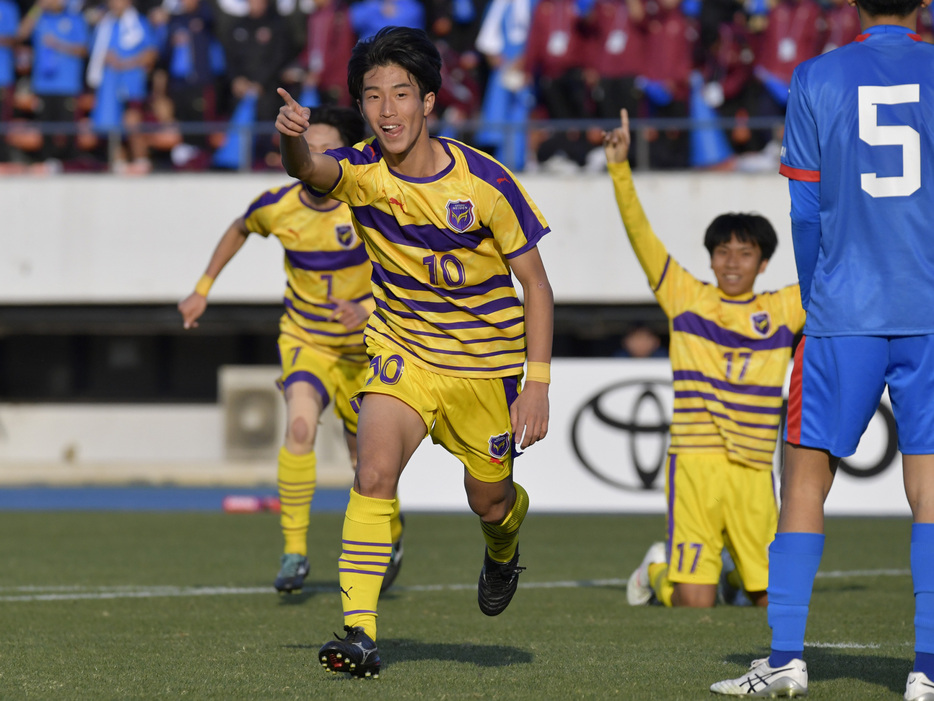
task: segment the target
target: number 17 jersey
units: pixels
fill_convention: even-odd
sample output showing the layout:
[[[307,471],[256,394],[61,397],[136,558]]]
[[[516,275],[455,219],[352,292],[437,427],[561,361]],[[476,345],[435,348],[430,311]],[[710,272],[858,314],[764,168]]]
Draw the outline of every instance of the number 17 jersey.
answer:
[[[805,336],[934,334],[934,128],[934,47],[906,28],[882,24],[869,29],[850,44],[800,64],[794,72],[787,111],[780,172],[791,179],[819,184],[820,219],[819,246],[796,240],[796,257],[802,282],[813,269]]]

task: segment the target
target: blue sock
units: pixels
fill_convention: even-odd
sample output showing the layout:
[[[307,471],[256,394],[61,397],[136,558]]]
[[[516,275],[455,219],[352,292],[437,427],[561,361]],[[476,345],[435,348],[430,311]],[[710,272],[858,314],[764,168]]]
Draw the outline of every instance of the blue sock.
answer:
[[[934,524],[915,523],[912,527],[911,548],[911,567],[915,597],[915,650],[916,656],[914,670],[926,674],[929,679],[934,679]]]
[[[805,629],[814,579],[818,570],[823,550],[824,535],[815,533],[777,533],[769,549],[768,621],[772,631],[772,649],[768,664],[773,667],[782,666],[794,658],[803,659]]]
[[[920,652],[916,652],[915,664],[912,671],[921,672],[928,676],[929,679],[934,679],[934,654]]]

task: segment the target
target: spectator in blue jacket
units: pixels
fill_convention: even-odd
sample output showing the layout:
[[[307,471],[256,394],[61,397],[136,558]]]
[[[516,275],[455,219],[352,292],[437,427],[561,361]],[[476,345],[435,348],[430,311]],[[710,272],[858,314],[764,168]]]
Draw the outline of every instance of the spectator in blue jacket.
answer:
[[[84,70],[89,33],[87,22],[81,14],[67,5],[65,0],[38,0],[23,20],[18,31],[19,39],[31,39],[32,49],[31,91],[37,97],[36,120],[46,125],[39,156],[43,162],[56,162],[67,161],[75,156],[75,144],[74,133],[50,131],[55,124],[64,129],[73,129],[76,120],[77,100],[84,90]]]

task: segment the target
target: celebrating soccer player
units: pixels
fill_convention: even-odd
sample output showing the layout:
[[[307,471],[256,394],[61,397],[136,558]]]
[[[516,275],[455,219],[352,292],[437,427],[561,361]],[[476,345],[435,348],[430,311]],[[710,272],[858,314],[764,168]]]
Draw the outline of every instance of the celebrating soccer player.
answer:
[[[178,305],[186,328],[196,327],[207,306],[207,295],[215,278],[245,243],[250,232],[277,237],[285,250],[284,266],[288,283],[284,299],[286,310],[280,321],[279,351],[283,372],[279,382],[288,408],[285,442],[279,452],[277,477],[281,511],[280,521],[285,543],[274,587],[282,593],[300,590],[309,571],[307,552],[309,512],[316,485],[316,458],[314,447],[319,416],[332,400],[342,421],[352,464],[357,464],[357,417],[349,398],[363,383],[368,365],[362,331],[374,305],[369,281],[372,270],[362,241],[354,234],[349,207],[335,200],[310,194],[299,182],[263,192],[223,234],[195,291]],[[304,137],[313,152],[352,145],[364,139],[365,125],[357,110],[322,106],[311,113]],[[391,520],[392,553],[390,567],[382,581],[383,588],[389,587],[402,565],[402,521],[396,499]]]
[[[548,425],[548,396],[553,320],[553,295],[536,244],[549,230],[541,214],[511,173],[491,157],[451,139],[430,137],[426,124],[441,85],[441,57],[423,30],[388,27],[355,46],[348,68],[348,87],[376,137],[356,146],[313,154],[301,137],[308,128],[308,111],[280,89],[284,104],[276,121],[285,168],[319,194],[347,202],[373,265],[373,291],[377,306],[364,332],[371,366],[359,395],[358,467],[345,517],[339,571],[346,637],[325,643],[318,656],[326,669],[358,676],[377,676],[381,663],[375,640],[379,583],[391,553],[390,520],[395,492],[402,470],[427,433],[463,463],[468,504],[479,517],[486,546],[478,587],[478,605],[486,615],[499,615],[513,598],[519,573],[518,533],[530,502],[524,489],[513,481],[513,455],[545,437]],[[513,285],[512,273],[524,289],[524,307]],[[526,361],[525,385],[519,387]]]
[[[627,234],[652,289],[669,320],[674,388],[674,414],[666,474],[668,514],[668,541],[653,544],[626,586],[630,605],[646,605],[653,599],[667,606],[708,607],[717,603],[718,581],[728,602],[744,590],[756,605],[765,605],[768,571],[767,548],[775,532],[777,513],[772,478],[773,457],[782,410],[782,388],[788,367],[793,339],[805,322],[797,284],[772,293],[754,293],[756,277],[764,271],[778,243],[774,229],[764,217],[754,214],[724,214],[714,218],[704,237],[717,285],[701,282],[674,261],[651,228],[636,193],[628,160],[630,136],[627,110],[621,110],[621,126],[606,134],[604,147],[618,205]],[[735,564],[735,571],[723,571],[724,547]]]

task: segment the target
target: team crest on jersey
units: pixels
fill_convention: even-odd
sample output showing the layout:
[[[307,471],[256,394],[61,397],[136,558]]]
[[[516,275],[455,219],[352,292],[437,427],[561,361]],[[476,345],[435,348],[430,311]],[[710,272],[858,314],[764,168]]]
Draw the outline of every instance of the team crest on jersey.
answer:
[[[752,314],[750,318],[754,332],[763,337],[766,337],[769,333],[771,329],[771,322],[769,313],[767,311],[763,311]]]
[[[489,453],[495,463],[500,464],[508,454],[510,449],[511,441],[509,432],[489,437]]]
[[[448,225],[454,230],[460,233],[466,232],[475,222],[476,218],[472,201],[466,200],[448,201],[446,208]]]
[[[335,232],[338,243],[344,248],[348,249],[352,247],[355,241],[355,235],[352,225],[348,224],[335,226]]]

